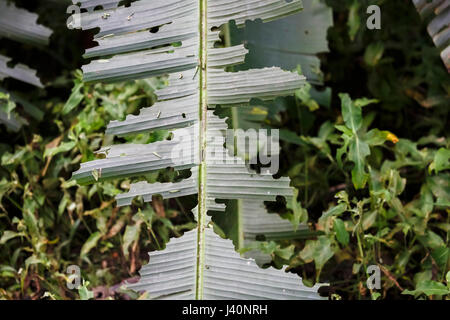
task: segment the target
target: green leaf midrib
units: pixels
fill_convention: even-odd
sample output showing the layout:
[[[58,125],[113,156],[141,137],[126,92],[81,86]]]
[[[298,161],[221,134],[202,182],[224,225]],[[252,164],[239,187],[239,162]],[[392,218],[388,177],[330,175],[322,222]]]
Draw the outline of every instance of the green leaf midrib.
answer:
[[[199,172],[199,180],[198,205],[197,218],[198,224],[197,253],[196,285],[195,296],[197,300],[203,300],[203,273],[205,261],[205,245],[206,211],[206,166],[207,118],[207,36],[208,32],[207,17],[207,0],[199,0],[199,66],[198,64],[199,72],[199,117],[200,121],[199,130],[199,141],[200,145],[199,152],[200,161]]]

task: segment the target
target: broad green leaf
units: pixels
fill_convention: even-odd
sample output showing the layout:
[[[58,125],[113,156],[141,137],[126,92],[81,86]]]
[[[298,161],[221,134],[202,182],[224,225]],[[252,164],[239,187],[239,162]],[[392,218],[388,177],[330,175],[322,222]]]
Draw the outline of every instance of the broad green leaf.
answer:
[[[349,235],[348,231],[347,231],[344,223],[341,219],[337,218],[334,221],[334,230],[336,233],[336,238],[343,246],[347,246],[349,242]]]
[[[404,250],[397,255],[395,259],[395,263],[400,270],[404,271],[407,265],[410,261],[411,255],[412,253],[408,250]]]
[[[374,67],[378,64],[382,57],[385,49],[384,46],[385,45],[381,42],[377,42],[369,45],[366,49],[364,56],[364,60],[367,66]]]
[[[423,184],[420,191],[419,210],[415,212],[418,216],[423,217],[425,217],[430,214],[433,210],[434,206],[434,202],[433,195],[431,191],[431,190],[427,184]]]
[[[285,260],[289,260],[292,256],[294,253],[295,247],[294,245],[290,245],[290,246],[283,248],[278,248],[274,251],[275,255],[276,255]]]
[[[426,281],[430,281],[432,278],[433,274],[431,269],[427,269],[427,270],[420,272],[416,273],[414,276],[414,282],[416,286],[420,283]]]
[[[80,257],[84,257],[95,247],[102,236],[100,232],[93,232],[88,239],[83,245],[80,252]]]
[[[29,266],[34,265],[40,264],[44,265],[47,263],[44,260],[39,258],[35,255],[32,255],[26,259],[25,262],[25,266],[28,271]]]
[[[392,139],[392,135],[393,134],[388,131],[381,131],[377,129],[373,129],[366,133],[363,138],[366,143],[370,146],[378,146],[383,144],[387,141],[391,139]]]
[[[295,133],[291,131],[285,129],[281,129],[280,132],[280,139],[289,143],[290,143],[302,146],[306,145],[306,142],[299,136]]]
[[[432,249],[437,249],[445,245],[443,240],[439,235],[434,232],[430,230],[427,230],[426,234],[423,236],[418,236],[418,238],[423,244],[425,246]]]
[[[70,151],[76,146],[76,142],[64,142],[59,145],[59,146],[52,148],[46,149],[44,153],[44,157],[46,158],[48,157],[52,157],[60,153],[62,153]]]
[[[381,295],[381,293],[377,292],[372,292],[371,295],[372,300],[377,300]]]
[[[83,285],[78,288],[78,292],[80,297],[80,300],[89,300],[94,298],[94,292],[89,290],[88,287],[90,283],[87,281],[83,280]]]
[[[339,94],[341,101],[341,105],[343,118],[346,125],[355,135],[357,132],[359,128],[360,130],[362,123],[362,111],[361,107],[356,107],[348,94]]]
[[[307,263],[314,261],[316,269],[319,275],[326,262],[334,256],[334,251],[333,247],[332,242],[327,236],[320,236],[315,240],[307,240],[304,249],[300,252],[299,257]]]
[[[450,150],[445,148],[440,148],[436,153],[434,159],[434,167],[437,174],[441,171],[450,169]]]
[[[450,294],[450,290],[443,284],[442,283],[431,280],[428,280],[418,283],[415,290],[405,290],[401,293],[407,295],[412,295],[417,296],[421,294],[424,294],[428,296],[439,295],[445,295]]]
[[[73,87],[72,92],[69,98],[63,108],[62,113],[64,115],[68,114],[70,112],[80,104],[84,97],[83,93],[81,93],[81,89],[83,88],[83,83],[81,82],[77,84],[76,84],[74,88]]]
[[[337,205],[330,208],[330,209],[323,213],[320,219],[326,219],[333,216],[338,216],[347,211],[347,206],[345,203],[341,203]]]
[[[18,232],[14,232],[9,230],[5,230],[7,231],[4,231],[0,239],[0,244],[4,244],[8,241],[14,238],[24,236],[24,233]]]
[[[34,213],[35,205],[35,203],[33,203],[33,200],[27,199],[24,206],[23,216],[25,224],[29,233],[32,237],[39,237],[39,231],[38,222]]]
[[[355,107],[361,108],[371,104],[377,103],[380,102],[376,99],[361,98],[354,100],[354,102],[353,102]]]
[[[375,222],[377,217],[379,213],[375,210],[374,211],[366,213],[363,215],[362,222],[363,230],[367,230],[372,227]]]
[[[300,223],[306,223],[308,220],[308,213],[306,209],[302,207],[301,203],[297,200],[298,194],[298,189],[296,189],[295,188],[293,197],[292,197],[290,202],[287,203],[287,208],[291,209],[292,210],[294,215],[293,222],[295,229],[297,229]]]
[[[129,256],[129,248],[131,244],[139,239],[140,229],[140,224],[136,224],[131,226],[130,225],[126,227],[125,232],[123,238],[122,250],[123,250],[125,256]]]
[[[441,270],[446,270],[444,269],[448,267],[446,266],[450,266],[450,250],[447,246],[443,246],[435,249],[432,251],[431,255]]]
[[[437,198],[435,204],[437,206],[447,207],[450,206],[450,185],[448,182],[450,178],[450,174],[446,173],[440,173],[439,175],[431,176],[427,177],[427,185],[431,190],[432,194]]]
[[[350,7],[348,20],[347,25],[349,29],[349,36],[352,41],[355,39],[357,33],[358,33],[361,23],[361,18],[359,14],[360,3],[358,0],[354,0],[351,6]]]
[[[348,156],[349,160],[354,163],[354,167],[352,170],[352,181],[356,189],[360,189],[364,187],[367,181],[369,175],[366,171],[365,166],[365,161],[366,157],[370,155],[370,149],[368,144],[356,137],[350,142],[349,148],[349,152]]]

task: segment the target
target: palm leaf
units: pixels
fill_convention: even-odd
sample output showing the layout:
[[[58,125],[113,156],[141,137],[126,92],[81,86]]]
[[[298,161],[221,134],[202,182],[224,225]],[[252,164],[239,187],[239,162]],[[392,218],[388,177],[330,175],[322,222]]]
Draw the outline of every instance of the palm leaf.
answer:
[[[12,59],[6,56],[0,55],[0,80],[10,77],[35,86],[43,88],[42,84],[39,79],[36,75],[36,71],[31,69],[25,65],[21,64],[17,64],[13,67],[8,67],[8,63],[12,61]]]
[[[52,32],[49,28],[42,26],[37,23],[38,15],[33,13],[31,13],[24,9],[18,8],[13,4],[8,2],[7,0],[0,0],[0,37],[4,37],[23,43],[27,43],[35,45],[47,45]]]
[[[73,0],[71,1],[75,4],[80,4],[81,9],[86,9],[91,12],[92,11],[96,8],[101,7],[106,10],[107,9],[116,8],[120,2],[122,0]]]
[[[250,51],[245,63],[239,68],[258,68],[276,65],[286,70],[291,70],[296,69],[298,65],[302,65],[302,71],[308,79],[308,82],[314,84],[323,84],[323,76],[320,70],[320,61],[316,54],[329,51],[327,37],[327,31],[329,27],[333,25],[332,9],[319,0],[303,0],[304,10],[291,16],[264,24],[256,22],[248,23],[245,29],[230,28],[231,43],[233,44],[245,42]],[[284,36],[279,36],[281,32]]]
[[[40,46],[47,45],[52,32],[51,30],[37,23],[38,16],[23,9],[18,8],[5,0],[0,0],[0,38],[4,37],[16,41],[23,43]],[[19,63],[11,67],[8,65],[13,59],[0,54],[0,82],[6,78],[12,78],[40,88],[44,87],[34,71],[27,66]],[[8,128],[13,131],[18,131],[27,120],[14,113],[8,115],[0,109],[0,123],[3,123]],[[37,119],[41,119],[44,113],[27,101],[15,94],[9,93],[13,101],[21,104],[26,112]],[[0,89],[5,94],[6,90]]]
[[[238,44],[245,41],[251,52],[246,58],[245,63],[233,69],[242,69],[265,67],[277,65],[289,70],[296,69],[299,64],[309,82],[318,85],[322,85],[322,75],[320,71],[320,61],[316,55],[328,51],[327,30],[333,24],[332,9],[326,6],[323,2],[316,0],[303,0],[304,7],[303,11],[283,19],[264,24],[257,22],[248,23],[243,30],[232,26],[225,27],[226,37],[229,37],[227,45]],[[257,201],[235,200],[228,203],[231,208],[225,219],[219,215],[214,216],[214,220],[231,239],[238,248],[248,247],[255,243],[258,235],[268,240],[275,240],[310,237],[311,234],[306,226],[295,227],[291,222],[280,218],[275,214],[268,214],[263,202]],[[272,106],[259,103],[251,106],[232,108],[232,112],[223,109],[222,113],[231,117],[233,127],[237,129],[262,128]],[[330,87],[320,93],[312,88],[311,93],[316,100],[330,100],[331,94]],[[270,261],[270,257],[261,255],[256,249],[246,253],[246,256],[256,258],[259,264]],[[243,154],[245,149],[238,145],[235,152],[242,157],[249,157],[249,154]],[[278,36],[282,33],[282,37]]]
[[[202,255],[204,268],[202,276],[202,299],[240,299],[244,300],[265,299],[300,299],[317,300],[321,298],[317,295],[318,285],[311,288],[303,286],[298,276],[273,269],[260,269],[253,260],[243,258],[235,251],[231,240],[220,239],[209,227],[204,233],[204,240],[207,244],[205,251]],[[184,234],[181,238],[171,240],[163,251],[154,252],[150,253],[150,263],[142,268],[140,272],[141,278],[137,284],[126,284],[129,288],[139,291],[149,291],[151,299],[196,299],[196,266],[198,230],[194,230]]]
[[[258,248],[261,241],[275,241],[291,239],[302,239],[314,237],[314,232],[310,231],[307,225],[302,224],[296,227],[293,224],[290,220],[283,219],[276,213],[268,213],[263,200],[241,200],[227,201],[226,208],[221,210],[226,212],[215,212],[213,215],[213,220],[220,228],[227,238],[231,239],[237,249],[245,249],[244,256],[255,259],[256,263],[261,266],[270,263],[273,257],[269,253],[264,253]]]
[[[8,113],[2,110],[0,110],[0,123],[3,123],[9,129],[15,132],[17,132],[21,128],[24,123],[26,123],[26,120],[20,117],[13,113],[12,112],[8,114]]]
[[[251,68],[258,68],[276,65],[288,70],[294,70],[300,65],[303,74],[308,78],[308,82],[317,85],[323,85],[323,75],[320,69],[320,61],[317,54],[329,51],[327,37],[327,29],[333,25],[333,18],[332,9],[320,0],[303,0],[304,7],[303,11],[283,19],[264,24],[254,22],[248,24],[246,28],[242,29],[230,27],[228,45],[234,45],[245,41],[251,52],[246,58],[245,63],[236,68],[240,70]],[[264,104],[258,104],[244,108],[233,109],[232,113],[226,112],[222,114],[231,116],[233,125],[237,128],[247,129],[261,126],[269,112],[271,107]],[[318,92],[313,86],[310,91],[312,98],[324,105],[329,105],[331,98],[331,87]],[[282,32],[283,36],[279,36]]]
[[[419,12],[429,23],[427,29],[435,44],[441,51],[441,57],[450,73],[450,2],[445,0],[435,0],[431,1],[423,0],[413,0],[414,4]]]
[[[129,205],[134,197],[141,196],[149,203],[155,193],[170,198],[198,193],[197,221],[198,227],[181,238],[172,240],[164,251],[150,254],[150,264],[141,271],[141,281],[133,287],[149,291],[153,298],[298,298],[319,298],[316,291],[302,286],[298,276],[271,269],[259,270],[254,261],[241,258],[235,251],[230,241],[222,239],[213,233],[207,215],[207,211],[225,211],[223,204],[218,203],[217,199],[236,199],[252,201],[274,201],[278,195],[291,199],[293,192],[288,178],[275,179],[269,174],[258,174],[248,169],[245,161],[231,155],[224,146],[227,126],[226,120],[215,116],[212,109],[218,105],[222,107],[248,105],[252,99],[272,100],[277,97],[291,95],[305,83],[305,77],[273,67],[232,73],[223,71],[223,68],[244,62],[247,51],[242,45],[225,48],[213,48],[219,37],[218,27],[232,19],[240,27],[248,20],[260,19],[270,21],[298,12],[302,9],[301,1],[267,0],[258,1],[252,0],[159,0],[153,1],[137,1],[126,7],[82,13],[81,24],[84,29],[101,28],[95,39],[99,45],[87,51],[87,57],[96,58],[83,68],[85,81],[121,81],[169,74],[167,87],[156,92],[159,101],[150,108],[144,108],[138,116],[130,115],[125,121],[109,123],[107,133],[125,135],[161,129],[172,130],[172,139],[145,145],[124,144],[111,146],[100,150],[107,158],[84,163],[72,176],[80,183],[92,183],[96,181],[124,177],[139,177],[146,173],[170,167],[180,170],[191,169],[191,177],[180,182],[150,184],[144,181],[133,185],[128,193],[117,196],[119,205]],[[250,283],[246,277],[254,277]],[[294,279],[299,283],[292,285]]]

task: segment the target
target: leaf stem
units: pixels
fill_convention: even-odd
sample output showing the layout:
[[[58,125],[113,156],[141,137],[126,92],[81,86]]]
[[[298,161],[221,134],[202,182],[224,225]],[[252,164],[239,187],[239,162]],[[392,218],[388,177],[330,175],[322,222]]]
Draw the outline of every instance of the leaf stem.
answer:
[[[199,181],[198,204],[198,228],[197,251],[196,294],[195,298],[200,301],[203,297],[203,278],[205,247],[205,239],[206,217],[207,212],[206,203],[207,198],[206,187],[206,153],[207,131],[207,112],[208,108],[207,103],[207,36],[208,32],[207,17],[207,0],[200,0],[199,13],[199,34],[200,38],[199,59],[199,67],[200,71],[199,84],[200,91],[199,104],[199,116],[200,120],[199,133],[200,152]]]

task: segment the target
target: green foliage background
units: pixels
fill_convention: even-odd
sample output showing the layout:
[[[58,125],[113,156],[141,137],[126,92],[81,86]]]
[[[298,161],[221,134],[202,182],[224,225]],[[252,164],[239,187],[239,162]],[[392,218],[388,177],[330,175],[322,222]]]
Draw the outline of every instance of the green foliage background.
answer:
[[[282,174],[290,177],[299,195],[296,203],[271,205],[270,209],[308,224],[316,237],[260,243],[260,249],[272,254],[274,267],[284,264],[304,278],[306,284],[318,281],[331,283],[323,292],[333,299],[449,299],[449,233],[450,175],[448,125],[450,78],[418,14],[410,0],[376,1],[326,0],[333,9],[335,26],[328,31],[331,53],[321,55],[325,84],[334,91],[330,102],[315,101],[307,88],[298,91],[294,98],[277,100],[271,107],[274,111],[260,118],[266,126],[280,129],[282,134]],[[137,201],[130,207],[116,209],[113,197],[127,188],[130,179],[100,183],[90,186],[79,186],[69,178],[81,163],[98,157],[92,152],[112,143],[112,138],[103,134],[106,124],[154,103],[153,90],[163,85],[163,80],[146,80],[116,84],[83,84],[78,69],[82,65],[81,48],[90,45],[90,35],[65,29],[65,15],[54,15],[55,9],[65,13],[65,4],[32,3],[16,1],[20,5],[39,13],[43,23],[55,30],[49,49],[37,49],[2,40],[1,53],[16,56],[37,70],[46,83],[46,90],[35,89],[9,79],[1,85],[12,91],[19,92],[46,113],[42,121],[27,119],[31,123],[18,133],[8,132],[2,125],[0,147],[0,299],[86,299],[105,297],[136,299],[140,295],[120,289],[120,281],[136,276],[141,265],[148,260],[147,251],[162,248],[170,237],[179,235],[194,226],[190,209],[196,204],[191,196],[174,201],[154,199],[151,206]],[[382,30],[365,29],[366,9],[369,4],[380,4],[382,13]],[[68,265],[79,265],[86,282],[79,291],[67,289]],[[381,290],[369,290],[366,285],[367,271],[370,265],[378,265],[381,271]],[[131,136],[130,142],[145,143],[167,138],[167,131]],[[172,181],[179,179],[177,171],[165,171],[142,177],[149,181]],[[0,96],[1,106],[12,107],[7,96]],[[21,105],[15,105],[16,111],[21,112]]]

